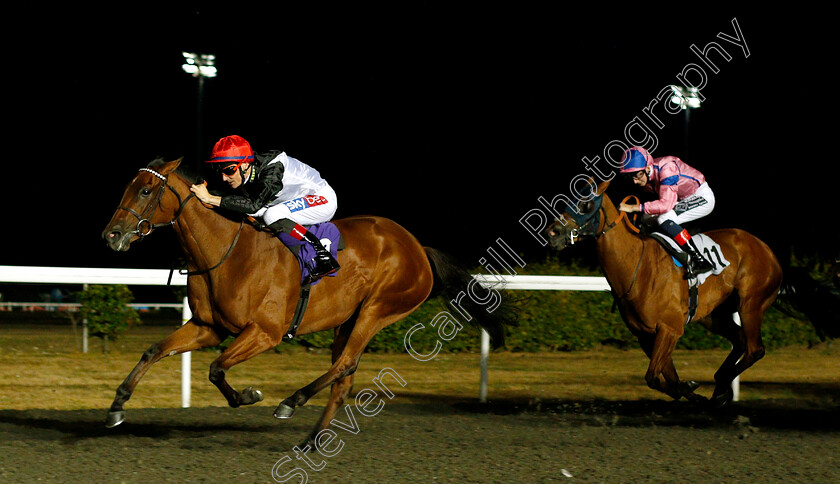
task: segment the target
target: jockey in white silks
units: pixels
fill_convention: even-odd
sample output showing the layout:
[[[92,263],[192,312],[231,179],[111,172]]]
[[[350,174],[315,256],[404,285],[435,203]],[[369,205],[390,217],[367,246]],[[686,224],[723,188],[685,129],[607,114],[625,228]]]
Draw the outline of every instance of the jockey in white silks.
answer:
[[[220,139],[215,145],[208,163],[212,164],[231,189],[230,193],[221,196],[210,194],[204,185],[192,185],[191,190],[203,203],[240,213],[261,218],[266,225],[275,232],[284,232],[296,239],[310,244],[315,250],[315,265],[311,271],[312,278],[317,279],[336,271],[341,267],[316,236],[307,230],[304,226],[330,221],[337,209],[337,199],[334,191],[315,169],[283,152],[255,154],[248,142],[240,136],[232,135]]]

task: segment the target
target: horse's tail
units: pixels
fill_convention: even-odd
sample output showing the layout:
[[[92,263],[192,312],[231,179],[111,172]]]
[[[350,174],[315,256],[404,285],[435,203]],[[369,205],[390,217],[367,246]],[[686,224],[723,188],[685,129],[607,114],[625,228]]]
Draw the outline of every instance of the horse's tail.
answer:
[[[469,322],[488,332],[493,348],[498,348],[504,345],[505,327],[517,325],[518,313],[515,307],[504,293],[495,289],[482,290],[477,297],[475,287],[478,283],[467,270],[450,256],[433,248],[424,247],[432,268],[434,279],[434,284],[430,298],[442,295],[450,301],[455,300],[460,314],[467,313],[470,317]],[[491,291],[495,292],[499,297],[491,297]],[[482,303],[477,303],[475,299],[480,299]]]
[[[821,340],[825,341],[826,337],[833,338],[840,338],[840,293],[834,287],[827,283],[813,280],[806,270],[798,268],[788,268],[784,273],[784,281],[775,304],[776,308],[785,313],[798,319],[807,319],[812,323]]]

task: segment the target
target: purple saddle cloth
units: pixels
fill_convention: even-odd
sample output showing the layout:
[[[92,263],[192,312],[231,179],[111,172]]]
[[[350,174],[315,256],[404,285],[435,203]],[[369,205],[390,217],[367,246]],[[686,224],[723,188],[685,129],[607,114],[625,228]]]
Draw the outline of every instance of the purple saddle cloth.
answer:
[[[295,255],[299,263],[301,271],[301,284],[309,277],[311,269],[314,265],[315,249],[308,243],[296,239],[288,234],[280,231],[277,236]],[[310,232],[314,234],[335,259],[342,243],[340,233],[337,227],[331,221],[304,227]],[[327,276],[335,277],[338,271]],[[317,284],[321,279],[312,282],[313,285]]]

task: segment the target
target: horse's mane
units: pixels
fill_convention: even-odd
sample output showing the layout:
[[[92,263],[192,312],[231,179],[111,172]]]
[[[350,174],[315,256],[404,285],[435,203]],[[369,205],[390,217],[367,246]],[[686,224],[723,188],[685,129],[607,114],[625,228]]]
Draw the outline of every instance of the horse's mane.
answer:
[[[187,165],[182,162],[175,171],[175,172],[191,184],[198,184],[204,182],[204,177],[199,173],[197,173]],[[147,166],[147,168],[156,168],[166,163],[165,159],[158,157],[151,161]]]

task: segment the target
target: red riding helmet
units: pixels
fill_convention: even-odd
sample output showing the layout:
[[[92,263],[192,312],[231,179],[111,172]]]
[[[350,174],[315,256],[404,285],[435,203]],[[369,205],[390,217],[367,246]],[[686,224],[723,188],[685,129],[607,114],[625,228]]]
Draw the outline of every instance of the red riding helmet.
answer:
[[[249,143],[243,137],[236,135],[230,135],[222,138],[215,144],[211,153],[211,159],[206,161],[206,163],[220,163],[241,165],[243,163],[250,163],[254,161],[254,153]]]

